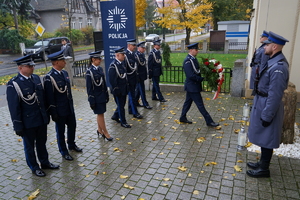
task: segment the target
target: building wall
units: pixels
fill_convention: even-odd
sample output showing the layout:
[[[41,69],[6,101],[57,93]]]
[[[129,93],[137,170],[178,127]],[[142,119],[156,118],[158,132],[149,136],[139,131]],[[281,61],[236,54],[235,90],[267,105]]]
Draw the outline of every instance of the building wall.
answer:
[[[253,13],[250,26],[249,47],[247,65],[248,66],[247,70],[246,91],[246,97],[250,97],[252,91],[249,89],[250,71],[251,73],[250,63],[253,55],[254,49],[260,46],[259,40],[260,36],[264,30],[268,31],[272,31],[284,37],[291,42],[286,43],[285,47],[283,48],[283,52],[287,59],[290,65],[290,81],[296,85],[296,89],[300,98],[300,78],[299,80],[300,68],[298,66],[300,62],[300,58],[299,53],[300,49],[299,45],[295,45],[300,43],[300,24],[299,26],[300,18],[299,16],[300,12],[300,0],[289,0],[288,2],[280,0],[253,0],[253,8],[255,9]],[[298,97],[298,102],[300,99]]]
[[[45,32],[53,32],[62,25],[62,15],[65,13],[62,11],[44,11],[42,12],[37,12],[40,16],[41,17],[40,22],[44,27],[45,28]]]

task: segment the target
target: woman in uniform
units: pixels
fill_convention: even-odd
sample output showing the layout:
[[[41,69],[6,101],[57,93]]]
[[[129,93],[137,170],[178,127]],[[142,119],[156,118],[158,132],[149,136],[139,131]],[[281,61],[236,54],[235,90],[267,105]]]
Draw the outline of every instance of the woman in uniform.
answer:
[[[106,104],[109,100],[109,96],[107,88],[105,79],[105,75],[102,68],[100,67],[101,59],[101,51],[96,51],[98,52],[93,52],[89,54],[90,56],[90,62],[91,64],[89,69],[87,70],[86,75],[86,86],[88,95],[88,99],[91,108],[97,116],[97,120],[98,128],[97,132],[98,136],[101,135],[105,140],[105,137],[108,141],[112,141],[113,139],[109,134],[106,128],[104,116],[104,114],[106,111]]]

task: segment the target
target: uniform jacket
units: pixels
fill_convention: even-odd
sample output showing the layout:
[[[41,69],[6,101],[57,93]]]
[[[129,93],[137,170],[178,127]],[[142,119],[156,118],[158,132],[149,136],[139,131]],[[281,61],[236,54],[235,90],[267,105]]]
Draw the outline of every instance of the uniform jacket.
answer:
[[[284,92],[288,85],[289,76],[288,63],[284,56],[281,52],[268,60],[267,65],[266,65],[260,69],[260,74],[261,76],[258,85],[258,90],[269,95],[264,97],[257,95],[255,95],[254,101],[250,117],[250,123],[249,130],[248,134],[250,142],[262,147],[267,148],[278,148],[281,141],[281,136],[283,121],[283,104],[282,99]],[[261,119],[268,122],[271,122],[271,125],[267,127],[263,127]],[[266,69],[266,70],[263,74],[262,72]]]
[[[127,77],[128,83],[133,85],[137,83],[137,70],[133,71],[131,68],[134,68],[136,63],[134,52],[130,52],[127,48],[126,53],[126,57],[124,61],[125,67],[126,65]],[[130,67],[129,66],[130,63]]]
[[[162,59],[161,54],[159,50],[153,49],[150,53],[148,58],[148,62],[149,78],[150,78],[154,76],[158,76],[162,75]],[[155,54],[156,59],[155,59],[153,54]]]
[[[15,131],[19,131],[25,129],[36,127],[49,123],[49,118],[46,111],[45,104],[45,95],[42,83],[41,82],[39,76],[33,74],[31,75],[33,82],[25,78],[19,73],[19,74],[10,80],[7,85],[7,97],[8,105],[13,125]],[[33,104],[34,100],[25,101],[20,98],[14,85],[13,81],[18,84],[24,98],[29,98],[35,92],[37,96],[37,100]],[[28,105],[32,103],[32,105]]]
[[[135,53],[138,72],[138,81],[143,81],[147,79],[147,70],[145,54],[138,51],[135,52],[137,53]]]
[[[74,114],[73,100],[71,90],[70,80],[68,74],[65,70],[62,70],[60,75],[53,67],[50,72],[45,76],[44,81],[44,85],[46,97],[47,102],[49,106],[47,110],[51,115],[66,116],[70,114]],[[64,93],[60,93],[57,89],[54,84],[51,80],[50,75],[54,79],[60,91],[64,91],[66,86],[68,87]]]
[[[265,44],[262,44],[255,52],[255,57],[251,64],[252,68],[251,73],[250,85],[250,89],[254,89],[254,85],[256,74],[256,68],[258,67],[260,68],[264,66],[268,60],[269,59],[269,55],[267,55],[263,52],[265,52],[264,48]]]
[[[111,93],[117,96],[122,95],[124,95],[123,96],[128,94],[128,83],[126,75],[126,69],[124,65],[124,62],[119,62],[119,61],[115,59],[110,65],[108,72],[109,78],[109,82],[111,86]],[[119,73],[119,74],[117,73],[118,71]],[[123,77],[125,78],[120,78]]]
[[[201,83],[203,80],[200,73],[196,74],[198,73],[197,71],[199,70],[199,73],[200,71],[200,68],[199,63],[197,59],[189,54],[188,54],[183,63],[183,67],[186,75],[186,78],[184,87],[185,91],[189,92],[193,92],[197,93],[202,91],[202,87]],[[194,64],[195,68],[194,70],[193,64]],[[195,69],[197,70],[196,72]]]
[[[89,100],[90,105],[94,105],[98,103],[106,103],[109,97],[108,94],[108,92],[106,84],[105,75],[102,68],[99,66],[98,68],[92,65],[91,65],[89,69],[87,70],[86,75],[86,85],[88,97],[88,102]],[[102,80],[102,84],[101,85],[97,85],[101,82]]]
[[[72,47],[67,44],[64,48],[64,46],[61,47],[61,50],[64,49],[64,53],[63,51],[64,57],[68,57],[67,56],[73,57],[72,48]]]

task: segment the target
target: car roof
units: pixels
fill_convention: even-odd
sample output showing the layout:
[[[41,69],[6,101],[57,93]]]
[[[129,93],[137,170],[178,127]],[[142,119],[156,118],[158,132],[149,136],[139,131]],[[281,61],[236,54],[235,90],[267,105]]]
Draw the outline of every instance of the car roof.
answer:
[[[42,40],[47,40],[60,39],[65,39],[69,40],[68,37],[54,37],[50,38],[45,38]]]

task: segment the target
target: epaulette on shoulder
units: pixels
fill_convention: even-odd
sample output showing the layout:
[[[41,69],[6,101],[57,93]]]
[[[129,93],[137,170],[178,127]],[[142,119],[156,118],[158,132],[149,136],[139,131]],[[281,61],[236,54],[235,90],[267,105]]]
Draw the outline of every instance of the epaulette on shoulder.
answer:
[[[278,65],[283,65],[283,63],[284,62],[280,61],[279,60]]]
[[[185,61],[185,64],[187,64],[191,62],[192,61],[189,60]]]

